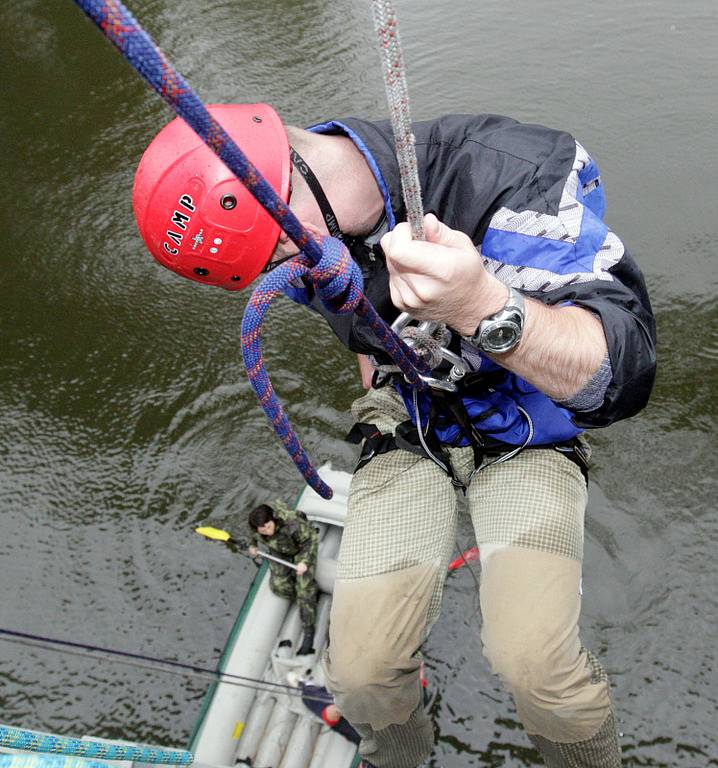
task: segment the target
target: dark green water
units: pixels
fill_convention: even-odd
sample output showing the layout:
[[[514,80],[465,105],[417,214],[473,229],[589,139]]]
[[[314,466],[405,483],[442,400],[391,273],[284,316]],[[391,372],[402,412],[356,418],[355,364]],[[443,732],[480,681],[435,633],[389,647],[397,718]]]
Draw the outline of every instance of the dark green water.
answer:
[[[254,566],[191,533],[203,517],[298,493],[300,481],[254,400],[240,361],[239,328],[245,297],[187,284],[153,264],[136,235],[130,204],[133,171],[148,140],[171,115],[68,0],[0,2],[2,241],[0,275],[0,626],[213,666],[253,576]],[[718,395],[717,229],[718,7],[714,0],[593,3],[398,1],[414,118],[452,111],[492,111],[571,130],[599,162],[608,193],[608,221],[633,251],[646,273],[659,323],[660,373],[651,405],[640,417],[596,434],[585,562],[583,631],[587,645],[601,653],[613,678],[628,766],[718,766],[716,627],[716,431]],[[130,7],[206,101],[270,100],[289,122],[304,124],[328,117],[387,115],[368,7],[362,1],[135,2]],[[198,716],[203,684],[0,643],[0,722],[78,735],[85,733],[182,746]],[[473,582],[466,571],[449,579],[444,613],[427,646],[431,678],[442,690],[435,711],[438,739],[434,761],[445,767],[538,765],[507,698],[481,658]],[[354,453],[341,439],[349,423],[345,408],[360,390],[354,361],[308,313],[284,303],[273,310],[265,344],[272,379],[313,459],[349,470]]]

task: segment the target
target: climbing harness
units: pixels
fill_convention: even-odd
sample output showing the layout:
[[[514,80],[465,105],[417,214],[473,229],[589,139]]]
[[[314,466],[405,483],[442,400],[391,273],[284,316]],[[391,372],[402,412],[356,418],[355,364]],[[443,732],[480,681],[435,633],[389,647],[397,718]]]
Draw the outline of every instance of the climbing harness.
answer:
[[[398,424],[393,433],[382,433],[376,425],[368,422],[356,422],[345,437],[348,442],[362,445],[360,456],[354,469],[355,474],[377,456],[396,450],[405,450],[430,460],[445,472],[454,486],[464,493],[478,473],[492,466],[506,462],[528,447],[534,434],[533,422],[526,409],[516,406],[528,425],[528,435],[520,445],[513,445],[494,440],[487,441],[460,410],[463,406],[459,397],[455,402],[458,414],[457,420],[473,451],[474,467],[465,484],[458,480],[453,468],[449,452],[436,437],[432,427],[436,422],[437,413],[436,400],[432,399],[429,419],[423,424],[418,401],[418,392],[413,390],[413,403],[416,415],[416,424],[410,419]],[[554,450],[577,465],[588,484],[588,461],[584,447],[578,437],[562,443],[531,446],[535,449]]]

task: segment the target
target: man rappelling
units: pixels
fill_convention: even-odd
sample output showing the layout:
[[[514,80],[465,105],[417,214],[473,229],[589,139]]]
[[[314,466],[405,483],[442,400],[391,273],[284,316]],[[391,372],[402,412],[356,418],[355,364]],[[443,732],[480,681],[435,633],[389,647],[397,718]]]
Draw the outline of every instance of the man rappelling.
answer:
[[[313,236],[340,236],[363,272],[365,294],[389,324],[403,310],[420,319],[446,324],[450,335],[441,341],[467,371],[449,386],[420,392],[399,375],[369,327],[358,315],[335,315],[326,308],[307,281],[294,281],[293,297],[322,315],[345,346],[362,356],[364,372],[371,364],[371,389],[351,406],[363,452],[352,483],[333,599],[326,668],[327,682],[342,712],[360,734],[366,766],[412,768],[426,758],[433,744],[432,726],[421,704],[419,649],[439,615],[443,585],[457,523],[457,490],[465,494],[481,554],[482,642],[487,659],[513,695],[523,726],[550,766],[619,767],[620,751],[606,673],[595,655],[580,643],[578,627],[588,451],[582,433],[634,415],[646,405],[655,373],[655,326],[642,274],[621,241],[603,222],[604,194],[598,168],[586,150],[567,133],[492,115],[452,115],[413,125],[424,208],[426,242],[412,240],[405,216],[390,125],[353,118],[326,121],[307,130],[283,125],[271,106],[246,104],[215,107],[213,113]],[[240,183],[183,122],[174,119],[152,142],[138,167],[133,200],[140,231],[149,250],[163,265],[193,280],[236,290],[298,250]],[[194,209],[182,228],[173,218],[189,198]],[[445,360],[436,376],[447,381]]]

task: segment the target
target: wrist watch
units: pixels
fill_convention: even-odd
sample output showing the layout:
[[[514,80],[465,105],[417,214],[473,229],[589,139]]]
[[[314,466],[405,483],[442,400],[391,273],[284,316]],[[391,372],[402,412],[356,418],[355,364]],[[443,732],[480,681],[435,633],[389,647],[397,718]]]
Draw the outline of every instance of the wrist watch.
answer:
[[[475,347],[490,354],[501,354],[509,351],[515,347],[521,339],[525,316],[525,304],[523,295],[514,288],[509,287],[509,294],[507,302],[502,309],[481,321],[473,335],[465,338]]]

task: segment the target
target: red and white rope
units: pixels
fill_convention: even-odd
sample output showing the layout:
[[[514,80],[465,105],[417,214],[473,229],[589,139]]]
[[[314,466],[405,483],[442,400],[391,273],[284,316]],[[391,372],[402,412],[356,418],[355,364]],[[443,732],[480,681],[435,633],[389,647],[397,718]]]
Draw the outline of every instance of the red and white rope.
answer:
[[[372,0],[372,6],[375,29],[378,36],[385,84],[401,179],[403,195],[407,217],[414,238],[423,240],[423,208],[414,142],[415,138],[412,132],[408,92],[402,50],[400,43],[396,13],[391,0]]]

